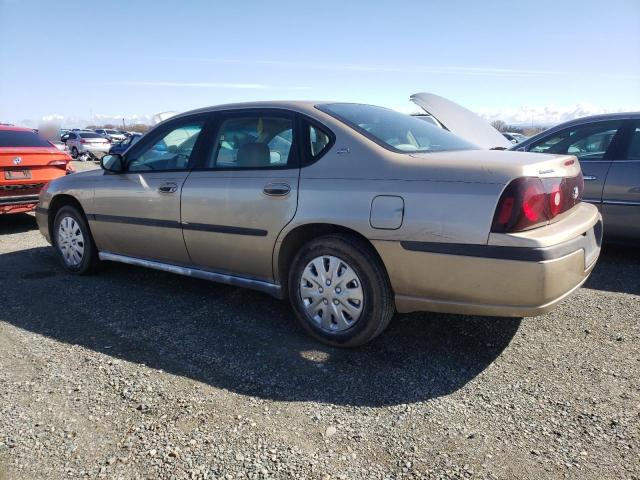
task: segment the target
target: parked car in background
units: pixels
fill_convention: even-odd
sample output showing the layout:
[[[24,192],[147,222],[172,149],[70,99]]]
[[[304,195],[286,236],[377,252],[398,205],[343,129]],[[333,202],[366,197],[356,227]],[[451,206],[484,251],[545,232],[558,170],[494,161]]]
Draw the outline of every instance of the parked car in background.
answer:
[[[517,144],[522,142],[528,138],[528,137],[522,134],[515,132],[502,132],[502,135],[509,140],[514,144]]]
[[[504,316],[530,316],[548,311],[587,280],[600,252],[601,217],[596,207],[581,201],[583,183],[579,165],[573,156],[483,150],[453,134],[417,118],[379,107],[346,103],[262,102],[207,108],[175,116],[156,126],[123,154],[103,157],[100,170],[86,171],[51,183],[42,193],[36,215],[40,230],[55,248],[63,267],[72,274],[87,274],[101,261],[116,261],[261,290],[281,299],[287,297],[305,329],[318,339],[332,345],[353,346],[364,344],[385,330],[395,310],[400,312],[425,311]]]
[[[118,143],[112,145],[108,153],[111,154],[121,154],[125,152],[129,147],[133,145],[138,142],[143,135],[139,133],[135,133],[130,135],[124,140]]]
[[[580,160],[585,182],[585,195],[584,200],[597,206],[601,210],[604,221],[604,232],[607,240],[640,245],[640,112],[590,116],[566,122],[549,129],[513,147],[512,150],[543,153],[575,155]]]
[[[108,139],[112,143],[117,143],[125,140],[126,136],[124,133],[117,130],[109,129],[95,129],[94,132]]]
[[[68,150],[73,158],[78,158],[79,154],[89,150],[95,155],[99,157],[107,153],[111,145],[108,139],[94,132],[76,131],[71,131],[68,135],[65,142]]]
[[[71,158],[34,132],[30,129],[8,126],[0,126],[0,214],[27,212],[35,209],[40,191],[49,181],[65,175],[70,167]]]

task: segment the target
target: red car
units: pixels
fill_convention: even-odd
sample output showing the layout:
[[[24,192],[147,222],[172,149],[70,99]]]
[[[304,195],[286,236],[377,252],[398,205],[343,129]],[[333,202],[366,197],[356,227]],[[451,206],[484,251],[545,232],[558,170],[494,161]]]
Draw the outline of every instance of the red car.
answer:
[[[72,172],[71,157],[58,149],[53,144],[46,140],[30,129],[4,125],[0,125],[0,214],[20,213],[34,210],[37,204],[40,190],[51,180]]]

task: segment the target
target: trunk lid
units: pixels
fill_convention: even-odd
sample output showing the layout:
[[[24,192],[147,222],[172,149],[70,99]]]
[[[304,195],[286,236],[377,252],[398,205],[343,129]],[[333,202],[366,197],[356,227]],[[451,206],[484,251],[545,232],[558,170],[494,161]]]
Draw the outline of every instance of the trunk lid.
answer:
[[[575,156],[567,155],[553,155],[511,151],[489,150],[465,150],[459,151],[428,153],[415,153],[407,155],[403,155],[404,159],[397,162],[394,168],[398,170],[407,169],[403,176],[416,180],[453,181],[480,183],[492,183],[505,184],[516,178],[523,177],[555,178],[562,177],[572,177],[578,175],[581,171],[579,163]]]
[[[410,100],[420,107],[427,113],[432,116],[448,130],[453,133],[485,149],[498,148],[509,148],[514,145],[487,122],[483,119],[469,110],[447,99],[431,93],[418,93],[411,95]]]
[[[4,169],[7,168],[25,168],[47,166],[51,161],[60,160],[69,161],[70,157],[65,153],[52,146],[53,147],[0,147],[0,168]]]

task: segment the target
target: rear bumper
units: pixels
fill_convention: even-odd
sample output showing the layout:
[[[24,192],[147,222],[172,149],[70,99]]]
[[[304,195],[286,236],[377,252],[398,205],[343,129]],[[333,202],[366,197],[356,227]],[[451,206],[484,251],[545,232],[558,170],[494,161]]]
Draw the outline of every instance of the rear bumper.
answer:
[[[48,218],[48,209],[44,208],[38,206],[35,210],[35,215],[37,224],[42,235],[44,236],[48,243],[52,244],[50,236]]]
[[[96,152],[107,153],[110,148],[111,148],[111,144],[102,145],[98,145],[84,144],[85,145],[81,145],[78,149],[79,152],[87,151]]]
[[[592,220],[584,230],[562,242],[541,247],[506,245],[470,245],[375,241],[375,245],[387,268],[394,291],[397,310],[402,313],[421,311],[496,316],[534,316],[546,313],[585,282],[595,265],[600,252],[602,229],[601,219],[597,209],[581,212],[592,216]]]
[[[4,196],[0,197],[0,206],[14,205],[29,204],[33,204],[33,205],[37,204],[39,198],[39,194],[33,194],[31,195],[24,195],[8,196]]]
[[[22,213],[34,210],[37,204],[39,196],[37,194],[33,195],[26,195],[6,196],[0,197],[0,214],[5,214]]]

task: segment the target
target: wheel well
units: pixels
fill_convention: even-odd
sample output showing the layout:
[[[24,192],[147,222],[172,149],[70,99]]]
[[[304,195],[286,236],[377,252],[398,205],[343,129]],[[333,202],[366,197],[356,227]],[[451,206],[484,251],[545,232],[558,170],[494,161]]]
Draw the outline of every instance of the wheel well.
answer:
[[[365,236],[349,228],[333,224],[317,223],[298,226],[289,232],[283,240],[279,249],[277,270],[278,278],[282,287],[282,291],[285,296],[288,296],[288,278],[291,265],[295,256],[303,245],[315,238],[324,235],[337,233],[341,233],[353,236],[358,238],[366,244],[380,261],[382,266],[386,269],[377,251]]]
[[[53,229],[55,218],[59,210],[63,207],[69,205],[75,206],[86,219],[86,215],[80,203],[77,199],[70,195],[62,194],[55,196],[51,201],[49,205],[48,214],[48,227],[52,245],[55,240]]]

